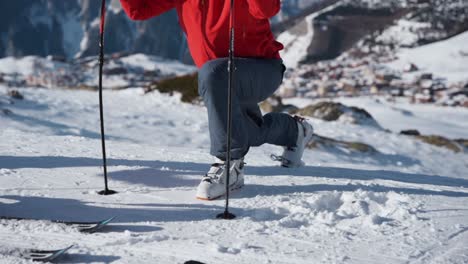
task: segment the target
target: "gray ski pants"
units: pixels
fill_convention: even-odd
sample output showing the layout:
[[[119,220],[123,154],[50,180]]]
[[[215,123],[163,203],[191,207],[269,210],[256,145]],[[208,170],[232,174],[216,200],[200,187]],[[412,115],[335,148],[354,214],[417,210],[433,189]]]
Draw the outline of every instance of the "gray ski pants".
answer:
[[[280,59],[269,59],[235,58],[234,81],[232,99],[232,144],[231,155],[232,159],[238,159],[244,157],[251,146],[259,146],[265,143],[283,146],[295,146],[297,138],[297,123],[290,115],[283,113],[269,113],[263,116],[257,104],[273,94],[281,84],[285,67]],[[228,58],[221,58],[209,61],[203,65],[199,72],[198,80],[199,94],[203,99],[208,111],[209,130],[211,143],[210,153],[220,159],[225,160],[227,144],[226,137],[227,116],[228,70]]]

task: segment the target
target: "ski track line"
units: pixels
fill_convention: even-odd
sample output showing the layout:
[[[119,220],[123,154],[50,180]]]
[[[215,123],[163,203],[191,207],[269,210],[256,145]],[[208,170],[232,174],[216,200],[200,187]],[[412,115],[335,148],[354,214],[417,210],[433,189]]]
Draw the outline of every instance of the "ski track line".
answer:
[[[458,244],[463,243],[461,237],[468,232],[468,227],[463,227],[462,229],[451,234],[447,238],[440,242],[434,244],[421,251],[421,253],[414,257],[417,260],[413,261],[409,261],[406,263],[432,263],[437,258],[446,255],[448,251],[461,248],[466,248],[468,251],[468,244],[461,247],[455,246]],[[468,259],[465,260],[468,262]]]
[[[206,245],[200,245],[190,244],[189,250],[181,251],[179,247],[174,248],[174,245],[163,246],[159,244],[157,250],[158,254],[155,254],[155,248],[148,249],[130,244],[132,237],[119,238],[115,238],[105,233],[89,234],[82,234],[77,231],[68,233],[46,232],[42,231],[26,235],[27,239],[23,236],[19,236],[10,232],[4,232],[0,231],[0,237],[5,240],[9,241],[9,245],[19,246],[23,248],[31,248],[31,243],[24,241],[42,241],[46,236],[48,241],[54,241],[51,244],[63,245],[74,244],[76,249],[85,249],[87,253],[107,254],[120,257],[113,252],[126,252],[122,257],[130,257],[135,253],[145,254],[143,256],[139,255],[139,258],[146,259],[146,258],[157,259],[161,256],[167,257],[169,259],[174,259],[174,256],[183,257],[182,261],[195,258],[191,252],[202,252],[206,251]],[[281,254],[276,254],[272,255],[271,252],[266,252],[265,257],[257,257],[256,253],[246,252],[242,249],[243,254],[239,255],[240,252],[236,253],[211,252],[208,258],[210,262],[215,263],[225,262],[227,258],[239,263],[261,263],[265,261],[266,257],[271,260],[272,259],[277,263],[297,263],[298,259],[292,259],[288,256]],[[157,240],[146,242],[144,236],[134,244],[158,242]],[[129,249],[129,242],[131,247]]]
[[[4,239],[8,241],[10,245],[17,245],[23,248],[31,248],[31,243],[24,241],[38,241],[43,240],[46,236],[48,241],[53,241],[53,244],[58,244],[63,245],[74,244],[76,249],[78,248],[84,251],[90,255],[94,253],[103,254],[101,253],[108,254],[115,256],[115,252],[129,252],[127,241],[123,241],[120,243],[106,246],[106,244],[113,243],[108,241],[124,240],[120,238],[113,238],[109,236],[106,239],[101,236],[92,238],[93,234],[85,235],[81,235],[77,233],[71,232],[69,234],[65,233],[61,234],[56,232],[52,233],[48,232],[39,232],[27,236],[27,239],[21,238],[17,235],[9,233],[0,232],[0,236]],[[188,260],[193,254],[187,253],[189,252],[184,253],[180,251],[176,252],[167,247],[165,250],[158,251],[157,256],[161,255],[166,257],[173,258],[176,256],[184,255]],[[141,258],[149,258],[154,259],[155,255],[153,250],[149,250],[133,247],[130,249],[131,253],[136,252],[145,254],[145,256],[138,256]],[[123,257],[130,257],[130,254],[126,253]]]
[[[360,262],[351,262],[354,263],[367,263],[372,264],[376,261],[368,257],[373,255],[377,257],[377,258],[381,258],[383,257],[388,260],[393,260],[398,262],[399,263],[404,263],[404,261],[408,258],[389,255],[384,255],[380,253],[376,254],[368,253],[367,257],[361,257],[347,253],[346,256],[347,257],[352,261],[354,260],[358,260]],[[292,242],[304,244],[310,246],[317,246],[318,242],[310,242],[305,240],[301,240],[300,238],[289,237],[278,234],[274,234],[274,236],[279,238],[283,240],[287,240]],[[350,252],[350,247],[346,247],[346,245],[343,249],[343,244],[341,244],[340,247],[340,251],[345,252]],[[337,228],[338,231],[346,232],[350,233],[349,231],[343,230]],[[381,238],[376,241],[379,241],[386,240],[386,238],[382,237]],[[328,246],[333,246],[331,245],[325,245]]]

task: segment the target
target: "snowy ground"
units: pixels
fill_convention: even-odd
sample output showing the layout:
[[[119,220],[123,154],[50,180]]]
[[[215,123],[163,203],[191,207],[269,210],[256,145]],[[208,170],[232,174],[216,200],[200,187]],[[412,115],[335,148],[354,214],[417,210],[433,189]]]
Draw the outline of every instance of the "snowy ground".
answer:
[[[383,128],[388,129],[395,133],[398,133],[403,130],[415,129],[419,130],[422,134],[431,135],[441,135],[452,139],[463,138],[468,138],[468,123],[466,121],[468,110],[461,107],[450,107],[438,106],[431,104],[410,104],[408,98],[392,98],[392,100],[398,100],[398,103],[388,102],[384,97],[369,96],[367,97],[346,97],[333,99],[332,101],[340,102],[348,106],[353,106],[363,108],[369,112]],[[320,99],[312,100],[305,98],[287,98],[283,102],[295,105],[299,107],[304,107],[312,103],[326,100],[328,99]],[[319,130],[322,126],[317,127]]]
[[[468,42],[468,32],[465,32],[446,40],[410,49],[402,49],[397,53],[398,59],[387,65],[394,69],[403,70],[410,62],[416,65],[420,68],[420,72],[424,72],[435,73],[435,77],[441,77],[446,79],[450,83],[464,83],[468,81],[468,63],[468,47],[466,43]],[[410,73],[408,77],[412,78],[413,77]],[[414,74],[420,74],[418,72]]]
[[[307,166],[297,169],[281,169],[269,157],[270,153],[280,153],[280,147],[266,146],[252,149],[246,159],[246,187],[232,195],[231,207],[238,219],[230,221],[215,220],[215,215],[223,210],[224,200],[205,202],[194,199],[196,185],[212,161],[207,149],[208,143],[206,112],[202,107],[179,103],[178,98],[155,93],[143,96],[140,89],[105,92],[106,123],[110,186],[120,193],[110,196],[100,196],[95,193],[102,189],[102,179],[97,96],[96,92],[34,89],[20,89],[26,99],[9,105],[5,96],[6,88],[0,86],[0,108],[9,108],[14,114],[0,116],[0,215],[42,218],[92,220],[116,216],[115,222],[98,234],[82,234],[70,228],[39,222],[0,220],[0,263],[21,263],[19,258],[4,253],[13,248],[58,248],[71,244],[77,245],[60,262],[77,263],[179,263],[191,259],[213,263],[468,263],[468,155],[432,146],[408,137],[368,127],[311,119],[318,133],[335,138],[365,142],[375,147],[380,154],[351,155],[341,152],[307,151],[304,158]],[[468,138],[468,110],[460,109],[381,103],[364,98],[347,103],[365,107],[383,127],[396,131],[402,128],[414,128],[429,133]]]
[[[304,21],[294,27],[290,30],[286,31],[282,33],[278,36],[277,40],[285,46],[284,50],[280,51],[281,57],[286,67],[291,68],[296,68],[300,61],[304,59],[307,55],[307,50],[312,39],[314,34],[313,21],[316,17],[323,13],[327,12],[335,8],[340,3],[336,3],[318,12],[311,14],[304,18]]]

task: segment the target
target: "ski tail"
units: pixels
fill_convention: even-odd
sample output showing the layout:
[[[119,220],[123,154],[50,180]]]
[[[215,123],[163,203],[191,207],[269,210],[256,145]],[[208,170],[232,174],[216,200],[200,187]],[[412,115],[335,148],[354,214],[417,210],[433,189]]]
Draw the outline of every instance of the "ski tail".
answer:
[[[75,227],[79,232],[86,233],[92,233],[96,232],[105,226],[115,218],[115,216],[109,218],[101,221],[84,222],[76,221],[51,220],[41,219],[26,218],[16,217],[12,217],[0,216],[0,219],[11,220],[16,220],[21,221],[19,220],[40,221],[48,221],[52,223],[61,224]]]
[[[115,216],[107,219],[103,220],[99,222],[95,222],[74,224],[80,232],[85,233],[92,233],[96,232],[105,226],[115,218]]]
[[[21,255],[23,258],[30,259],[34,261],[49,262],[61,256],[74,246],[72,245],[65,248],[56,250],[43,250],[31,249],[22,251]]]

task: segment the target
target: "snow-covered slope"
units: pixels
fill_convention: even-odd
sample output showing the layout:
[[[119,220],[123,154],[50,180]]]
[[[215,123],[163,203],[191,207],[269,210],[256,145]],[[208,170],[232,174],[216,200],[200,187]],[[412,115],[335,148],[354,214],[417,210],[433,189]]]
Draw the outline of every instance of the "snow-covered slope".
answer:
[[[0,263],[21,263],[22,259],[6,254],[14,247],[52,248],[75,244],[63,261],[74,263],[179,263],[191,259],[213,263],[466,263],[468,259],[468,173],[468,155],[425,144],[412,138],[369,127],[311,119],[317,133],[335,138],[365,142],[376,148],[380,153],[351,155],[320,150],[307,150],[304,158],[307,166],[297,169],[281,168],[269,158],[270,153],[279,153],[281,148],[268,145],[252,149],[246,158],[246,187],[232,195],[231,211],[239,217],[231,221],[216,220],[215,215],[223,210],[224,200],[205,202],[194,199],[196,185],[211,163],[206,112],[203,107],[180,103],[180,99],[155,92],[147,95],[140,90],[104,91],[110,187],[120,193],[110,196],[100,196],[95,193],[103,188],[99,133],[97,92],[23,88],[19,90],[26,99],[11,104],[5,95],[7,88],[0,86],[0,108],[13,111],[0,113],[0,215],[59,219],[92,220],[117,215],[116,221],[101,233],[88,235],[79,233],[73,229],[44,222],[0,220]],[[468,123],[455,124],[446,120],[450,116],[438,107],[424,106],[441,117],[432,119],[434,131],[467,137]],[[409,106],[400,105],[374,104],[369,110],[384,128],[393,126],[397,119],[378,117]],[[422,107],[413,105],[407,122],[415,120],[413,128],[420,129],[418,120],[424,119]],[[459,108],[458,118],[466,120],[468,111]],[[361,108],[370,102],[355,101]]]
[[[289,27],[282,27],[277,39],[286,46],[281,54],[287,66],[294,69],[298,64],[336,58],[353,48],[358,48],[360,56],[369,52],[398,52],[400,47],[415,47],[434,42],[440,41],[468,30],[467,22],[468,12],[468,5],[466,1],[452,0],[438,0],[418,1],[398,0],[386,1],[364,0],[345,0],[334,3],[328,1],[329,6],[308,15],[301,16],[289,23],[283,23]]]
[[[398,60],[395,61],[389,64],[392,68],[395,68],[401,71],[411,63],[415,64],[423,72],[435,73],[439,77],[446,78],[449,83],[453,83],[460,82],[464,83],[468,82],[468,32],[466,32],[449,39],[435,43],[415,48],[407,49],[403,49],[397,53]]]
[[[0,57],[9,56],[20,56],[35,55],[39,56],[56,55],[64,56],[68,58],[92,56],[98,53],[100,1],[92,0],[69,0],[65,1],[49,0],[6,1],[0,2]],[[106,27],[106,49],[108,53],[120,52],[143,53],[178,60],[187,63],[192,62],[184,35],[179,25],[176,11],[172,10],[157,17],[144,21],[136,22],[129,19],[124,12],[118,0],[107,1],[108,9]],[[300,12],[312,4],[324,0],[283,0],[283,11],[271,21],[278,22],[290,16]]]
[[[296,30],[286,31],[278,36],[277,40],[283,44],[285,48],[281,52],[281,56],[287,68],[295,68],[299,63],[303,59],[307,56],[307,49],[309,45],[313,35],[313,27],[312,21],[316,14],[313,14],[306,17],[303,22],[295,26]]]
[[[10,57],[0,58],[0,83],[5,82],[11,86],[21,86],[25,85],[35,87],[60,88],[64,87],[73,89],[86,87],[97,88],[98,78],[98,62],[96,57],[89,57],[69,62],[57,61],[52,57],[45,58],[34,56],[26,56],[28,57],[16,58]],[[196,67],[173,60],[164,59],[160,57],[141,54],[135,54],[121,57],[113,56],[106,57],[104,68],[103,87],[118,89],[137,86],[141,87],[158,80],[177,75],[183,75],[190,74],[196,71]]]
[[[299,23],[295,25],[288,30],[280,34],[277,38],[278,41],[282,43],[285,47],[280,53],[285,65],[289,68],[295,68],[301,61],[307,57],[308,53],[308,49],[310,45],[313,38],[314,30],[314,25],[313,21],[316,17],[324,12],[331,10],[336,7],[340,3],[337,3],[326,8],[318,12],[311,14],[307,16]]]
[[[98,54],[100,5],[101,1],[89,0],[71,0],[65,1],[47,0],[29,1],[5,1],[0,4],[0,57],[9,56],[19,56],[36,55],[40,56],[57,55],[68,58],[89,56]],[[141,22],[135,22],[130,20],[121,8],[119,0],[107,1],[108,7],[106,22],[105,46],[106,52],[111,53],[119,52],[144,53],[187,62],[191,61],[183,34],[178,24],[175,9],[157,17]]]
[[[373,118],[380,124],[384,124],[383,128],[391,130],[394,134],[404,130],[418,129],[422,134],[444,135],[443,136],[454,139],[461,138],[467,138],[468,123],[466,121],[468,110],[457,107],[446,107],[431,105],[415,105],[410,103],[405,99],[400,99],[397,103],[387,102],[384,98],[368,97],[338,97],[330,101],[343,103],[348,106],[363,107],[372,114]],[[291,98],[282,100],[288,104],[292,104],[299,107],[305,107],[312,103],[323,101],[322,99],[312,100],[304,98]],[[368,142],[372,145],[372,140]]]

